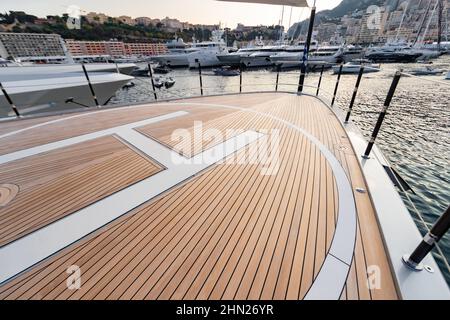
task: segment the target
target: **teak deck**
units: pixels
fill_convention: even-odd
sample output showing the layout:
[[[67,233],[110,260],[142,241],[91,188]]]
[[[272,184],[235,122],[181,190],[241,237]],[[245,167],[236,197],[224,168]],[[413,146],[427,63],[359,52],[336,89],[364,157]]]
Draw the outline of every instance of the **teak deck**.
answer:
[[[114,197],[119,190],[127,191],[130,186],[171,171],[158,154],[147,154],[138,148],[140,139],[156,141],[163,148],[176,150],[178,154],[189,158],[221,145],[222,141],[189,142],[182,145],[173,140],[172,133],[179,128],[195,137],[194,121],[201,121],[203,130],[212,129],[225,134],[230,128],[240,130],[225,139],[239,138],[239,132],[257,132],[264,135],[263,139],[278,134],[278,154],[269,165],[258,163],[257,142],[253,141],[233,153],[235,162],[217,162],[163,190],[156,196],[128,211],[71,244],[4,282],[0,287],[1,299],[287,299],[292,300],[303,299],[315,290],[328,290],[323,278],[340,276],[339,270],[332,276],[324,263],[333,259],[346,270],[338,299],[397,299],[397,294],[375,214],[369,194],[355,189],[367,189],[361,169],[345,131],[332,111],[316,98],[279,93],[268,93],[199,98],[156,104],[21,121],[9,124],[0,131],[0,185],[17,184],[20,190],[17,196],[0,210],[0,252],[47,226],[63,222],[98,201]],[[340,210],[340,200],[356,208],[356,223],[351,241],[353,258],[348,263],[336,256],[332,248],[338,237],[336,231],[339,222],[346,221]],[[102,136],[36,154],[26,155],[37,147],[137,122],[139,126],[115,134]],[[339,178],[335,176],[336,164],[345,170],[345,179],[350,184],[354,195],[347,197],[339,192]],[[81,288],[70,291],[67,286],[69,266],[78,266],[81,273]],[[368,287],[374,265],[380,272],[379,287]],[[141,121],[170,114],[174,116],[154,123],[141,123]],[[335,164],[330,162],[330,156],[338,160]],[[185,152],[185,147],[190,147],[194,152]]]

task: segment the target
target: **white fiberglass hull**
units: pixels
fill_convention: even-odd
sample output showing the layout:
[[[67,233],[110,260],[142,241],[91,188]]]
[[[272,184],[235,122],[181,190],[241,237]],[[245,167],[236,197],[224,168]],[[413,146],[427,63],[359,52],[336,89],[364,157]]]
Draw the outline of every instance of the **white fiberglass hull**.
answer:
[[[360,71],[361,66],[359,65],[344,65],[342,69],[342,74],[358,74]],[[378,72],[380,71],[379,67],[381,66],[377,65],[364,65],[365,69],[364,68],[364,73],[369,73]],[[332,67],[334,74],[338,74],[339,72],[340,66],[338,65]]]
[[[91,107],[95,106],[94,100],[85,77],[82,73],[74,76],[46,79],[13,81],[2,83],[7,93],[22,115],[29,115],[50,112],[55,112],[72,109],[80,106],[72,103],[65,103],[69,99],[73,99],[74,102]],[[115,73],[109,74],[98,73],[91,75],[90,79],[99,103],[101,105],[105,104],[121,87],[134,78],[129,76]],[[2,92],[0,92],[0,118],[13,116],[15,115],[10,105]]]
[[[258,57],[251,56],[247,57],[243,57],[241,60],[241,63],[248,68],[257,67],[268,67],[273,65],[274,64],[268,56],[264,56]]]
[[[215,52],[197,52],[189,54],[188,58],[189,64],[189,68],[194,68],[192,69],[198,68],[200,62],[201,67],[206,67],[204,68],[212,67],[216,67],[223,66],[223,62],[219,60],[217,56],[219,54]]]
[[[172,55],[168,54],[170,55],[164,55],[151,57],[152,61],[156,62],[161,65],[165,65],[171,67],[189,67],[188,54],[174,54]]]
[[[278,54],[270,56],[270,59],[272,63],[276,64],[280,64],[290,62],[297,62],[302,61],[303,55],[302,53],[281,53],[283,54]]]
[[[82,64],[63,64],[61,65],[43,65],[21,66],[8,67],[0,69],[0,81],[12,81],[31,80],[55,77],[65,74],[78,73],[83,73]],[[136,64],[116,64],[101,63],[97,64],[84,64],[89,75],[101,72],[106,72],[117,73],[117,69],[119,69],[120,73],[128,75],[136,68]]]

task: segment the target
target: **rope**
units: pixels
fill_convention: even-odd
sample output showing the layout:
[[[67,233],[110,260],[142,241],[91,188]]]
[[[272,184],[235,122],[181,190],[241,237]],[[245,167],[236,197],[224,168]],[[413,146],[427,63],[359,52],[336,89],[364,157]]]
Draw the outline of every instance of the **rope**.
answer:
[[[406,197],[408,201],[412,207],[415,213],[419,218],[425,228],[426,228],[427,232],[430,232],[431,230],[423,217],[412,200],[408,193],[403,187],[401,183],[398,180],[395,174],[391,168],[392,167],[394,167],[389,160],[387,160],[390,166],[389,169],[390,170],[392,175],[395,179],[398,185],[402,192]],[[436,242],[435,247],[442,259],[446,267],[448,272],[450,273],[450,266],[448,261],[438,243],[437,244]],[[419,197],[423,200],[424,200],[420,195],[416,195]]]

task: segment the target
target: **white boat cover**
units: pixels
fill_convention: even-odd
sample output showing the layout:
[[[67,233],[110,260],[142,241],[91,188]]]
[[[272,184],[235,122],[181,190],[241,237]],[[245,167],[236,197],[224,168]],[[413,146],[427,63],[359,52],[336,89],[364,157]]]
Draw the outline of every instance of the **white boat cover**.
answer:
[[[288,6],[299,7],[308,7],[308,5],[307,0],[219,0],[217,1],[237,2],[257,3],[264,4],[284,5]]]

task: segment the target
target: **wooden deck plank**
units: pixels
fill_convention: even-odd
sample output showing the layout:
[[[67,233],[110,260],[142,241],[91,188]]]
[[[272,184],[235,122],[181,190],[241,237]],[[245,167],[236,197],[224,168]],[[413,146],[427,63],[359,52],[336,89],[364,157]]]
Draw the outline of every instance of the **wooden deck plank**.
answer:
[[[353,189],[366,186],[355,154],[346,145],[345,131],[329,109],[312,97],[280,94],[199,98],[183,100],[180,106],[154,106],[130,113],[130,109],[118,109],[103,116],[102,128],[136,121],[163,113],[186,110],[190,113],[187,117],[139,128],[140,132],[156,138],[169,147],[175,146],[170,133],[176,128],[182,128],[194,133],[193,121],[202,121],[205,129],[216,129],[222,133],[229,129],[255,130],[280,129],[280,164],[269,176],[261,175],[261,164],[219,164],[145,204],[20,276],[0,287],[0,299],[28,298],[38,299],[302,299],[308,291],[320,270],[333,239],[339,202],[336,181],[329,165],[317,147],[301,134],[279,122],[259,114],[215,106],[210,108],[204,104],[233,105],[273,115],[299,126],[312,134],[334,153],[350,177]],[[388,272],[388,265],[370,198],[355,192],[359,223],[354,261],[340,299],[397,298],[392,277],[384,277],[381,290],[367,289],[367,265],[380,265],[383,273]],[[77,179],[87,179],[89,173],[80,174],[74,162],[66,155],[67,164],[55,161],[51,156],[42,155],[35,169],[22,163],[8,169],[9,179],[24,166],[30,174],[17,175],[17,181],[33,191],[33,178],[50,183],[78,173]],[[51,193],[40,193],[54,202],[36,209],[39,215],[90,199],[85,195],[75,195],[72,202]],[[67,265],[81,266],[83,282],[81,290],[71,291],[65,287]],[[80,151],[89,162],[102,168],[100,159],[116,156],[122,152],[95,147],[92,153]],[[102,176],[101,185],[107,185],[129,177],[129,173],[119,169],[127,158],[123,153],[123,162],[116,160],[110,164],[122,173]],[[197,141],[188,146],[196,154],[219,142]],[[253,147],[237,152],[238,159],[255,159],[257,155]],[[57,135],[56,139],[86,132],[76,120],[73,130]],[[11,212],[0,224],[8,230],[21,230],[23,225],[7,226],[16,212]],[[27,143],[19,144],[18,149],[45,142],[49,139],[37,136]],[[76,182],[65,183],[61,180],[53,189],[76,190]],[[45,173],[45,161],[57,172],[50,180]],[[94,185],[85,184],[95,200],[100,197]],[[32,208],[34,200],[28,196],[22,206]],[[19,138],[35,135],[42,129],[34,129]],[[141,167],[133,165],[132,176],[141,173]],[[10,137],[4,150],[15,150]],[[380,241],[370,243],[372,237]],[[59,123],[51,129],[61,128]]]
[[[43,227],[124,188],[156,173],[160,170],[159,166],[144,158],[113,137],[106,137],[100,141],[90,142],[76,146],[77,156],[70,147],[56,152],[51,152],[40,156],[14,161],[3,166],[7,168],[6,172],[0,174],[0,181],[11,181],[17,183],[21,189],[19,195],[5,207],[0,208],[0,247]],[[86,158],[81,151],[89,152],[92,146],[97,146],[100,144],[106,146]],[[55,162],[63,162],[69,158],[73,160],[66,164],[58,165],[55,171]],[[47,177],[39,179],[45,172],[49,173]],[[46,162],[50,158],[55,161]],[[36,161],[36,167],[32,166]],[[71,166],[76,167],[75,171]],[[27,176],[28,171],[31,177]]]

